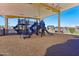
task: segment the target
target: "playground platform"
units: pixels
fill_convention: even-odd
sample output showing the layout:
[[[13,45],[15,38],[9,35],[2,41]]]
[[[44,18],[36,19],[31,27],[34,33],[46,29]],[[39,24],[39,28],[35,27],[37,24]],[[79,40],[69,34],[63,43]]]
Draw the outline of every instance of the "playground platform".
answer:
[[[42,37],[42,38],[39,36],[34,35],[30,38],[23,39],[20,35],[14,35],[0,36],[0,55],[3,56],[42,56],[46,55],[47,49],[53,45],[60,44],[66,42],[66,41],[71,39],[76,38],[78,39],[78,36],[70,35],[58,34],[55,34],[51,35],[47,35]]]

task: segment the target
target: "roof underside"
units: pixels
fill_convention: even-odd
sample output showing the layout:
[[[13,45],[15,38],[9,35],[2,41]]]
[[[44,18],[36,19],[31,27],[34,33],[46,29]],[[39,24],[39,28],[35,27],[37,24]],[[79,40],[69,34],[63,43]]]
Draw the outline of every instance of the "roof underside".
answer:
[[[19,18],[21,17],[25,18],[23,17],[32,18],[42,18],[55,14],[59,12],[60,9],[61,12],[68,9],[79,5],[78,3],[0,3],[0,15],[9,17],[10,18]]]

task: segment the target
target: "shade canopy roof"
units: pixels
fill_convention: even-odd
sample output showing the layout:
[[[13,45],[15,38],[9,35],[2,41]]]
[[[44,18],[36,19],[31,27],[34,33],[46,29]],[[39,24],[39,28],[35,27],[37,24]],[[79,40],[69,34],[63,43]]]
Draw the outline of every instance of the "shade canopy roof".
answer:
[[[78,3],[0,3],[0,15],[3,16],[7,16],[9,18],[20,18],[21,17],[26,18],[24,17],[31,18],[37,18],[37,19],[46,17],[52,15],[57,14],[60,10],[61,12],[68,9],[79,5]]]

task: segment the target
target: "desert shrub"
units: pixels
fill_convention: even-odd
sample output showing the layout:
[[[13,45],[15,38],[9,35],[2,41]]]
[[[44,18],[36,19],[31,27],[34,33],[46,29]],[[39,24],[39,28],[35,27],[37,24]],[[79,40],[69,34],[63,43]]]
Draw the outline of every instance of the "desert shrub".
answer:
[[[69,28],[70,33],[74,33],[75,32],[75,28]]]

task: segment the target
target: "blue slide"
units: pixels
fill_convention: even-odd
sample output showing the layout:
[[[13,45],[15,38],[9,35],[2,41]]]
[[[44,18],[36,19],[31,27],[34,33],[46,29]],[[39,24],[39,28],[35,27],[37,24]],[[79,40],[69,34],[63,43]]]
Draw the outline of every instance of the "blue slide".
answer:
[[[30,27],[31,33],[31,35],[35,33],[38,25],[38,22],[34,22],[34,24]],[[35,27],[36,27],[36,28],[35,29]]]

